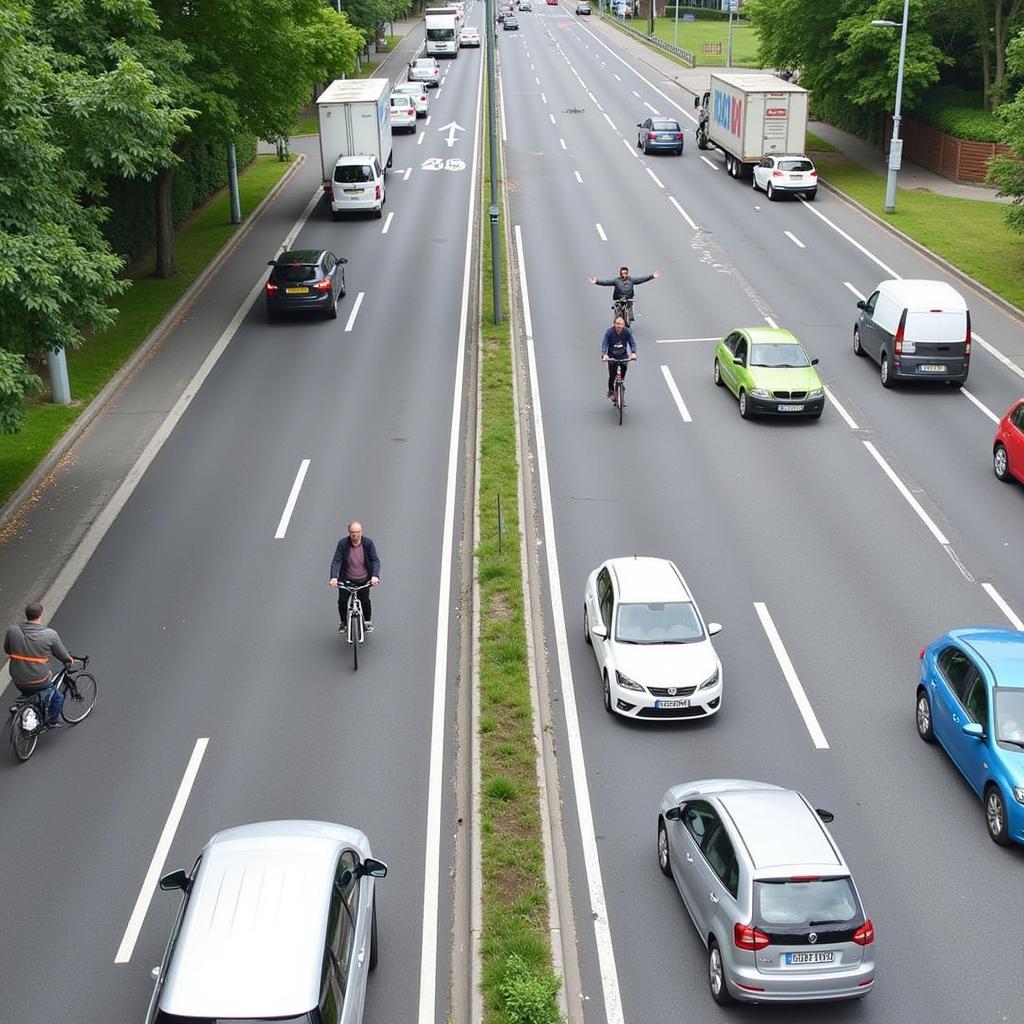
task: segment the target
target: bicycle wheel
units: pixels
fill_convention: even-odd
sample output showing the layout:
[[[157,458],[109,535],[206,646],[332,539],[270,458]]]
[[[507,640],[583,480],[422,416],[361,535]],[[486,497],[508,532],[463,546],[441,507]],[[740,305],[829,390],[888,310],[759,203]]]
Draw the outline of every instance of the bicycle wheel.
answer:
[[[67,679],[64,694],[65,698],[61,713],[61,717],[70,724],[76,724],[82,721],[92,710],[96,702],[98,694],[96,678],[90,673],[82,671]]]
[[[360,643],[358,624],[356,617],[354,615],[350,625],[350,631],[352,635],[353,667],[354,671],[358,671],[358,650]]]
[[[18,761],[23,762],[28,760],[34,751],[37,744],[41,726],[38,709],[29,704],[28,706],[19,708],[12,717],[11,724],[11,741],[14,754]],[[23,724],[23,716],[28,707],[33,709],[38,725],[33,730],[27,730]]]
[[[625,404],[624,399],[624,395],[625,391],[624,386],[621,381],[616,383],[615,394],[615,402],[618,413],[618,421],[621,426],[623,422],[623,412]]]

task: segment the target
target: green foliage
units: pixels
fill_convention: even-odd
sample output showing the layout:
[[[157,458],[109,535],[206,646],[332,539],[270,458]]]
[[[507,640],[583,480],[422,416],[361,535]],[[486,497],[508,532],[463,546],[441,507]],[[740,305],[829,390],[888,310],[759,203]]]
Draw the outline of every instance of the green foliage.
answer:
[[[555,998],[560,986],[560,980],[549,970],[539,976],[533,973],[520,956],[513,954],[507,958],[501,989],[504,1000],[506,1017],[510,1024],[559,1024],[561,1017],[555,1003]]]
[[[680,22],[686,14],[691,14],[698,21],[728,21],[730,16],[728,11],[723,11],[714,9],[678,4]],[[661,16],[675,21],[676,16],[676,5],[666,5],[664,12]],[[740,20],[734,15],[734,27]]]
[[[990,111],[959,107],[950,107],[939,110],[929,110],[923,120],[935,128],[961,139],[982,142],[998,142],[1000,135],[1000,120]]]
[[[1000,140],[1013,150],[1013,156],[1000,156],[993,159],[989,166],[989,181],[998,185],[1001,195],[1013,197],[1013,203],[1006,210],[1005,218],[1007,226],[1013,231],[1024,234],[1024,86],[1011,102],[1005,104],[995,112],[1000,125]],[[1024,29],[1016,35],[1007,48],[1008,69],[1017,81],[1024,80]]]
[[[491,799],[506,802],[516,799],[517,795],[517,788],[514,782],[506,776],[500,775],[489,780],[485,787],[484,791],[486,796]]]
[[[14,434],[21,430],[24,422],[24,411],[23,396],[37,393],[42,390],[42,383],[38,376],[30,371],[22,354],[0,350],[0,434]]]

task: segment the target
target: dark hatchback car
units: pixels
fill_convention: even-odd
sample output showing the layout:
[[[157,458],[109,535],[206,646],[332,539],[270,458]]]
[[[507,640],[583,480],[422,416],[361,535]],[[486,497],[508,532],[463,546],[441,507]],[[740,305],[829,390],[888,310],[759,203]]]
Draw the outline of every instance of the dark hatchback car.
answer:
[[[649,152],[669,152],[682,156],[684,142],[683,131],[678,122],[672,119],[660,117],[650,117],[637,125],[638,130],[637,145],[645,154]]]
[[[277,314],[284,312],[322,312],[334,320],[338,315],[337,304],[346,293],[343,265],[347,263],[347,258],[339,258],[329,251],[307,250],[284,251],[276,260],[267,261],[272,269],[265,288],[268,319],[274,319]]]

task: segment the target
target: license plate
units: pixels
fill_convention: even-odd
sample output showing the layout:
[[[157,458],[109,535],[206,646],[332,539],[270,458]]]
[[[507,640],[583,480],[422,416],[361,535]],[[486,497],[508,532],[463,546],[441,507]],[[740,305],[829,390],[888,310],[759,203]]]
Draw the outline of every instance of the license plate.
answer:
[[[672,141],[674,137],[672,134],[663,134],[659,137],[664,141]]]
[[[692,705],[689,699],[660,699],[655,701],[655,707],[659,709],[668,708],[688,708]]]
[[[788,953],[784,954],[784,962],[788,966],[807,964],[818,964],[833,963],[835,958],[835,951],[815,951],[813,952],[802,952]]]
[[[356,188],[348,188],[344,189],[345,195],[361,195],[364,190],[360,187]]]
[[[310,290],[308,287],[287,287],[286,290],[286,294],[308,294]]]
[[[947,368],[946,364],[921,364],[918,369],[923,372],[946,372]]]
[[[778,407],[779,412],[800,412],[804,410],[804,404],[798,404],[794,405],[790,404],[780,405]]]

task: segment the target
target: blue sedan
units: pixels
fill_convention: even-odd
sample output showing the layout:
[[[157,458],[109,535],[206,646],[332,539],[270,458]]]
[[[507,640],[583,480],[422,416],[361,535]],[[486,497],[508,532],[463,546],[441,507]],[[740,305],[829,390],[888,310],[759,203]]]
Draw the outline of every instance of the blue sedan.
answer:
[[[984,803],[986,824],[991,838],[1000,845],[1009,845],[1013,841],[1024,844],[1024,632],[992,628],[964,628],[951,631],[921,651],[921,673],[916,695],[916,722],[919,735],[926,742],[938,741]]]
[[[637,148],[641,149],[645,155],[649,152],[669,152],[678,155],[682,155],[684,142],[683,130],[678,122],[674,119],[662,117],[650,117],[638,124]]]

